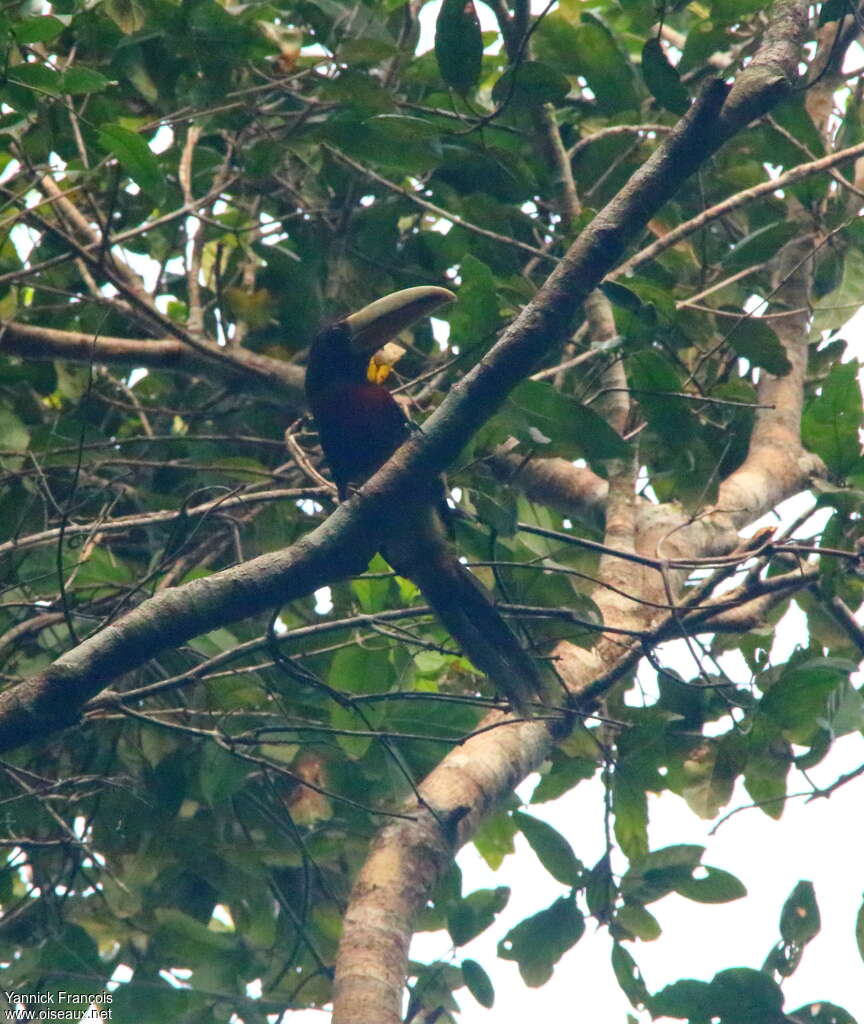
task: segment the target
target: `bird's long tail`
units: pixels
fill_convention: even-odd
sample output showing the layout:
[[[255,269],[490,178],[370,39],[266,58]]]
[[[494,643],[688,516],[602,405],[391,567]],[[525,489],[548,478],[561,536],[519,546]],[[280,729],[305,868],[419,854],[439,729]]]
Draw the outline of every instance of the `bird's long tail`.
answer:
[[[471,572],[460,563],[447,542],[434,510],[430,508],[414,520],[410,536],[402,534],[389,540],[383,549],[384,555],[396,571],[416,584],[445,627],[475,667],[488,676],[498,691],[506,697],[513,709],[524,715],[531,715],[531,701],[543,701],[547,685],[537,663],[524,648],[493,603],[487,591]]]

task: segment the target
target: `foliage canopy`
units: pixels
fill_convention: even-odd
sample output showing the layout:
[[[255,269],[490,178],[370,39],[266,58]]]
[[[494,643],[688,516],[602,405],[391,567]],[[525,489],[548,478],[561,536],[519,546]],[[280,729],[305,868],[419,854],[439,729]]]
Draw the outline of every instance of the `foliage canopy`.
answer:
[[[428,282],[458,289],[454,309],[407,336],[393,376],[420,423],[486,354],[574,242],[655,152],[711,75],[733,76],[803,4],[719,0],[698,4],[563,0],[537,17],[524,3],[444,1],[433,13],[401,0],[283,0],[231,6],[212,0],[59,0],[7,6],[0,17],[6,57],[0,96],[0,514],[2,682],[10,691],[164,592],[297,542],[334,508],[301,399],[305,352],[319,324],[394,289]],[[817,767],[840,737],[862,731],[864,703],[854,675],[864,647],[858,555],[864,505],[861,391],[843,325],[863,303],[861,79],[842,70],[859,30],[845,3],[823,3],[797,43],[813,42],[808,78],[719,150],[633,233],[634,242],[554,347],[452,459],[448,479],[465,514],[455,525],[457,547],[515,616],[537,654],[597,659],[599,677],[636,635],[657,679],[640,690],[631,664],[547,756],[531,802],[544,803],[593,778],[609,788],[610,850],[596,865],[582,863],[576,838],[564,836],[500,791],[495,812],[472,838],[496,869],[522,834],[562,893],[503,937],[498,954],[517,963],[526,985],[541,986],[594,919],[614,936],[613,973],[636,1009],[678,1020],[851,1022],[848,1012],[825,1002],[785,1018],[781,986],[820,927],[813,886],[797,885],[780,917],[780,940],[761,970],[736,966],[650,992],[638,973],[638,942],[660,934],[649,905],[675,892],[705,905],[745,897],[742,883],[719,867],[702,868],[702,847],[649,848],[649,794],[670,790],[707,820],[726,807],[739,780],[763,813],[780,818],[792,773]],[[421,596],[377,555],[368,572],[250,617],[201,614],[198,634],[175,638],[167,621],[146,659],[84,704],[82,722],[9,751],[2,765],[1,957],[5,990],[100,994],[113,976],[112,1021],[263,1022],[294,1008],[328,1004],[343,915],[372,836],[489,712],[495,693],[424,610]],[[455,953],[452,963],[410,964],[411,1011],[458,1017],[458,1001],[495,1002],[488,967]],[[416,927],[447,930],[458,947],[491,925],[509,898],[504,886],[463,895],[455,866],[432,886]],[[738,531],[787,496],[813,494],[793,531],[736,552]],[[807,632],[788,660],[772,659],[774,629],[792,603],[806,616]],[[660,643],[685,636],[695,663],[691,679],[667,667]],[[746,468],[747,509],[722,507]],[[616,560],[609,547],[654,561]],[[436,34],[419,47],[421,18]]]

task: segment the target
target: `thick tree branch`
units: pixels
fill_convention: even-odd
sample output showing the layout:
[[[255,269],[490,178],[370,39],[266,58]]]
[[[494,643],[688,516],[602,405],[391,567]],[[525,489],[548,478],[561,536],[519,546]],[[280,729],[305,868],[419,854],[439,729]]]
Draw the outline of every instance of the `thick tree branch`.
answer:
[[[792,310],[788,315],[771,321],[791,364],[791,370],[783,377],[775,377],[765,371],[760,378],[757,400],[765,407],[758,410],[746,460],[721,486],[716,509],[719,513],[729,515],[735,528],[739,529],[761,514],[773,508],[810,477],[825,473],[821,461],[801,447],[800,427],[808,352],[808,309],[812,274],[811,243],[807,239],[789,245],[779,254],[775,275],[780,283],[776,295],[779,306]]]
[[[375,532],[369,529],[361,510],[352,503],[341,507],[326,522],[284,551],[267,554],[214,574],[159,593],[62,656],[43,672],[0,693],[0,750],[10,749],[79,721],[82,704],[120,676],[150,660],[162,650],[176,648],[193,637],[308,594],[322,586],[364,570],[375,549]]]
[[[220,350],[218,360],[199,348],[194,349],[176,339],[128,339],[41,327],[15,321],[4,321],[0,327],[0,353],[38,360],[61,359],[74,362],[163,370],[241,385],[257,392],[274,393],[299,408],[303,408],[303,373],[300,367],[247,350],[233,351]]]
[[[554,509],[565,516],[584,517],[596,517],[602,511],[608,492],[608,482],[588,468],[577,467],[564,458],[531,458],[504,452],[495,452],[484,460],[499,479],[519,489],[530,499]]]

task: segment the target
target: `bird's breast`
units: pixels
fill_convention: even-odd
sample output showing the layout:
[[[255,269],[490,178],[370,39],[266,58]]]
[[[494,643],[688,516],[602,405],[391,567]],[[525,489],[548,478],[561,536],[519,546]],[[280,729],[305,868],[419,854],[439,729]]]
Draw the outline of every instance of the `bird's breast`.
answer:
[[[410,427],[401,409],[386,389],[371,382],[358,383],[331,389],[328,393],[313,397],[313,413],[326,460],[343,497],[349,485],[360,485],[381,466],[408,436]]]

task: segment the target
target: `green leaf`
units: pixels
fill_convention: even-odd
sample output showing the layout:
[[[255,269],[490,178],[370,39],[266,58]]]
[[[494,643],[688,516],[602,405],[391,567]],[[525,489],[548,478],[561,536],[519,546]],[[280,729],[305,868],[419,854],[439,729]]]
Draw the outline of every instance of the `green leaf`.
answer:
[[[363,64],[373,65],[398,56],[399,50],[392,40],[376,39],[366,36],[361,38],[353,37],[344,38],[339,47],[338,54],[338,60],[348,66],[355,66]]]
[[[373,614],[386,609],[391,589],[391,578],[371,578],[357,577],[351,581],[351,588],[358,600],[362,611],[368,614]],[[381,555],[376,553],[368,568],[369,574],[388,573],[389,567]]]
[[[683,74],[694,69],[704,67],[711,56],[716,52],[726,52],[729,48],[727,27],[715,25],[706,20],[691,26],[687,34],[685,45],[678,67],[679,73]]]
[[[846,250],[843,261],[843,270],[841,282],[839,286],[821,298],[814,308],[814,315],[811,327],[811,338],[818,339],[826,331],[839,329],[847,323],[852,312],[864,303],[864,252],[856,245],[852,245]]]
[[[855,937],[859,955],[864,962],[864,903],[863,901],[856,916]]]
[[[138,1024],[155,1024],[159,1021],[182,1021],[193,1009],[202,1014],[205,1009],[203,997],[190,990],[174,988],[166,982],[149,977],[146,968],[139,968],[135,975],[145,976],[137,982],[135,978],[119,985],[114,993],[111,1007],[113,1019],[119,1021],[134,1021]]]
[[[801,947],[811,941],[821,930],[821,919],[812,882],[802,880],[798,882],[783,906],[780,919],[780,933],[783,941],[789,945]]]
[[[602,417],[586,406],[557,390],[548,383],[528,380],[522,383],[511,393],[509,402],[525,415],[528,429],[520,439],[543,454],[559,454],[573,458],[581,455],[594,462],[614,458],[627,458],[631,449]]]
[[[677,114],[682,114],[689,108],[689,96],[686,89],[681,83],[679,73],[671,64],[665,54],[657,37],[651,37],[645,44],[642,51],[642,74],[648,88],[661,107]]]
[[[443,0],[436,23],[435,52],[441,76],[449,87],[463,94],[473,89],[479,79],[482,64],[483,44],[481,29],[473,0]]]
[[[615,281],[608,280],[600,283],[599,288],[613,304],[635,315],[639,315],[643,308],[644,304],[642,299],[636,291]]]
[[[50,66],[37,63],[22,63],[9,68],[7,72],[8,82],[39,92],[57,95],[60,91],[61,76]]]
[[[734,785],[742,766],[733,745],[722,741],[718,744],[699,748],[700,757],[689,757],[682,766],[687,781],[681,793],[691,810],[705,820],[712,820],[723,806],[727,805],[732,796]]]
[[[678,844],[668,846],[652,852],[641,858],[637,865],[633,865],[634,870],[640,870],[643,874],[655,871],[660,871],[672,868],[686,868],[691,869],[700,863],[705,847],[694,844]]]
[[[346,121],[341,134],[337,136],[337,144],[360,159],[367,160],[403,171],[427,172],[437,167],[442,160],[442,152],[435,127],[423,120],[384,114],[369,118],[361,123]],[[407,125],[408,121],[418,121],[419,125]]]
[[[616,942],[613,948],[611,956],[612,967],[619,985],[622,990],[636,1009],[640,1009],[649,1003],[649,995],[640,971],[633,957],[621,944]]]
[[[514,67],[508,68],[495,83],[492,92],[493,101],[499,106],[508,103],[520,106],[538,106],[545,103],[560,104],[570,92],[570,82],[566,76],[550,65],[539,61],[525,61]]]
[[[652,941],[659,937],[661,933],[660,925],[651,913],[643,905],[636,903],[625,903],[615,911],[615,921],[618,926],[623,928],[634,937],[644,941]]]
[[[501,226],[509,235],[511,220],[519,220],[518,214],[502,208],[499,204],[527,200],[537,186],[532,167],[517,153],[488,145],[481,150],[466,144],[450,145],[444,150],[444,158],[436,177],[462,194],[471,197],[466,211],[473,219],[476,210],[485,212],[486,217],[500,222],[502,217],[506,218]],[[456,239],[462,238],[462,249],[474,249],[477,244],[477,236],[465,234],[459,227],[453,229]],[[489,248],[484,246],[484,255]],[[501,252],[497,245],[494,251]]]
[[[655,901],[673,891],[692,878],[694,870],[700,862],[705,847],[688,844],[679,844],[651,852],[633,862],[621,881],[621,891],[626,900],[643,904]]]
[[[777,740],[775,732],[770,728],[759,728],[758,720],[749,737],[749,748],[744,777],[745,788],[756,804],[770,817],[778,820],[782,815],[785,801],[787,777],[792,764],[792,755],[787,742]]]
[[[115,156],[128,175],[157,205],[160,201],[166,187],[164,176],[156,158],[145,141],[141,136],[118,125],[105,124],[101,128],[99,134],[100,145],[108,152]]]
[[[540,861],[549,873],[558,881],[565,885],[576,886],[580,883],[584,870],[584,866],[575,855],[569,842],[559,832],[546,822],[519,811],[513,813],[513,819]]]
[[[488,975],[481,965],[472,959],[464,959],[461,965],[463,978],[468,989],[472,995],[480,1005],[488,1009],[493,1007],[495,999],[494,987]]]
[[[638,773],[625,769],[614,772],[613,780],[612,801],[615,835],[625,855],[632,861],[645,855],[648,848],[647,827],[648,819],[647,796],[644,784],[639,780]]]
[[[616,37],[599,18],[585,10],[578,25],[571,24],[563,12],[554,12],[542,20],[534,35],[536,53],[539,58],[568,75],[579,75],[584,77],[595,96],[598,108],[603,114],[613,114],[638,109],[639,103],[634,72],[627,54]]]
[[[516,961],[521,975],[526,984],[531,987],[540,987],[551,977],[555,965],[564,953],[579,941],[585,930],[584,918],[571,898],[559,898],[550,907],[522,921],[511,930],[499,944],[498,955],[503,959]]]
[[[765,369],[776,376],[783,376],[791,370],[791,364],[779,339],[773,329],[760,319],[749,316],[737,322],[727,337],[727,342],[739,356],[747,359],[754,365]]]
[[[353,645],[341,649],[334,655],[327,677],[327,684],[336,690],[351,694],[386,692],[390,684],[392,673],[392,668],[387,650]]]
[[[50,15],[42,15],[22,19],[12,24],[11,31],[18,44],[28,44],[48,41],[56,37],[66,26],[58,19]]]
[[[713,0],[711,7],[711,17],[717,23],[731,23],[743,20],[748,16],[764,9],[764,3],[760,0]]]
[[[821,1001],[800,1007],[789,1015],[788,1020],[803,1024],[856,1024],[855,1018],[846,1010],[832,1003]]]
[[[678,373],[667,358],[654,350],[648,349],[633,353],[627,360],[628,379],[632,387],[637,390],[638,401],[650,424],[664,440],[677,447],[690,446],[695,427],[688,402],[665,393],[682,391],[682,382]]]
[[[670,289],[661,287],[649,280],[639,276],[634,276],[627,279],[627,289],[637,296],[641,305],[635,312],[642,322],[652,328],[659,324],[670,327],[681,320],[681,313],[676,309],[674,297]]]
[[[746,887],[732,874],[724,870],[713,867],[705,866],[706,876],[686,879],[676,884],[675,889],[680,895],[699,903],[725,903],[742,898],[747,895]]]
[[[104,0],[104,9],[108,15],[125,34],[130,35],[138,31],[144,26],[146,19],[144,8],[137,0]]]
[[[448,916],[447,927],[450,935],[455,945],[464,945],[482,932],[492,924],[496,916],[506,905],[510,896],[510,888],[501,886],[494,889],[484,889],[475,891],[462,899]]]
[[[185,913],[173,908],[157,907],[154,913],[159,925],[157,934],[161,952],[170,962],[176,957],[176,962],[195,965],[206,962],[213,954],[230,953],[236,951],[237,941],[235,936],[211,929]]]
[[[374,719],[380,719],[380,715],[373,713],[371,707],[364,708],[364,713],[366,720],[350,707],[334,701],[330,707],[330,724],[335,729],[361,733],[370,731],[370,721],[374,727]],[[373,741],[373,737],[369,735],[336,735],[336,741],[351,761],[360,760],[367,752]]]
[[[70,95],[97,93],[107,88],[110,83],[109,79],[97,71],[88,68],[74,67],[64,72],[62,79],[62,91]]]
[[[848,0],[824,0],[820,9],[818,23],[821,26],[830,22],[839,20],[848,13]]]
[[[609,114],[637,108],[638,101],[633,70],[626,53],[610,30],[598,17],[586,12],[578,29],[579,48],[577,58],[584,75],[596,97],[599,107]]]
[[[362,141],[365,127],[366,133],[375,126],[373,115],[393,111],[392,99],[379,81],[364,70],[349,67],[343,70],[337,77],[322,83],[321,96],[330,101],[337,101],[345,106],[326,125],[327,137],[331,137],[346,150],[351,146],[353,134],[359,136],[358,141]],[[367,149],[354,147],[353,152],[360,156]]]
[[[856,359],[845,363],[835,363],[831,368],[818,396],[807,403],[802,420],[802,439],[807,448],[819,455],[830,469],[839,476],[844,476],[860,459],[859,431],[864,421],[861,390],[859,383],[860,365]]]
[[[0,406],[0,447],[17,452],[22,452],[26,451],[30,442],[30,432],[20,418],[8,408]]]
[[[779,680],[772,685],[759,704],[759,710],[780,727],[792,733],[791,740],[805,742],[817,728],[826,711],[827,698],[848,678],[851,664],[840,659],[819,658],[808,661],[782,673]]]
[[[439,126],[428,120],[418,117],[388,113],[376,115],[369,119],[369,124],[376,127],[386,129],[392,138],[407,142],[415,142],[420,139],[436,140],[440,138],[441,130]]]
[[[647,4],[642,0],[619,0],[620,5],[627,15],[630,30],[641,34],[649,31],[657,16],[657,8],[651,4]]]
[[[764,1024],[782,1024],[781,1012],[783,1001],[782,992],[776,983],[762,972],[748,968],[739,967],[726,970],[715,975],[710,984],[710,997],[712,1012],[733,1024],[746,1021],[758,1021]]]
[[[249,764],[212,742],[208,742],[203,748],[199,772],[199,781],[202,794],[207,803],[213,806],[223,803],[242,787],[249,770]]]
[[[613,908],[617,893],[614,880],[611,872],[608,855],[605,855],[590,869],[585,887],[586,900],[590,913],[601,922],[608,922],[613,917]]]
[[[551,767],[541,773],[540,780],[532,793],[531,804],[537,804],[556,799],[573,788],[579,782],[593,777],[598,767],[596,761],[586,757],[567,757],[560,750],[553,752],[551,759]]]
[[[497,283],[489,265],[469,253],[463,259],[460,266],[459,300],[452,308],[449,314],[450,332],[450,344],[478,355],[490,347],[494,341],[496,332],[501,322]]]
[[[232,650],[237,645],[237,637],[229,630],[223,627],[212,630],[189,641],[190,646],[197,652],[209,657]]]
[[[514,838],[518,830],[510,814],[502,811],[485,820],[479,828],[474,838],[474,844],[481,856],[493,870],[497,870],[507,855],[514,852]]]
[[[697,1021],[708,1020],[711,1015],[710,983],[692,979],[682,979],[667,986],[651,997],[649,1005],[653,1018],[664,1016]]]
[[[782,247],[800,232],[800,225],[793,220],[785,220],[763,226],[752,232],[731,248],[723,260],[724,267],[730,273],[762,264],[773,258]]]
[[[33,956],[32,946],[24,960],[31,959],[31,971],[38,972],[41,966],[44,970],[42,977],[53,972],[60,963],[75,963],[76,973],[71,973],[64,984],[65,992],[87,995],[94,994],[102,989],[101,979],[104,969],[100,961],[99,951],[93,937],[78,923],[67,923],[61,918],[37,947],[39,955]],[[30,1003],[30,1011],[35,1018],[42,1015],[34,1012]],[[8,974],[9,967],[4,967],[4,974]],[[74,1018],[79,1019],[77,1012]]]
[[[472,493],[472,500],[479,520],[487,525],[504,538],[514,536],[518,519],[518,509],[515,495],[508,491],[500,491],[494,496],[475,489]]]

